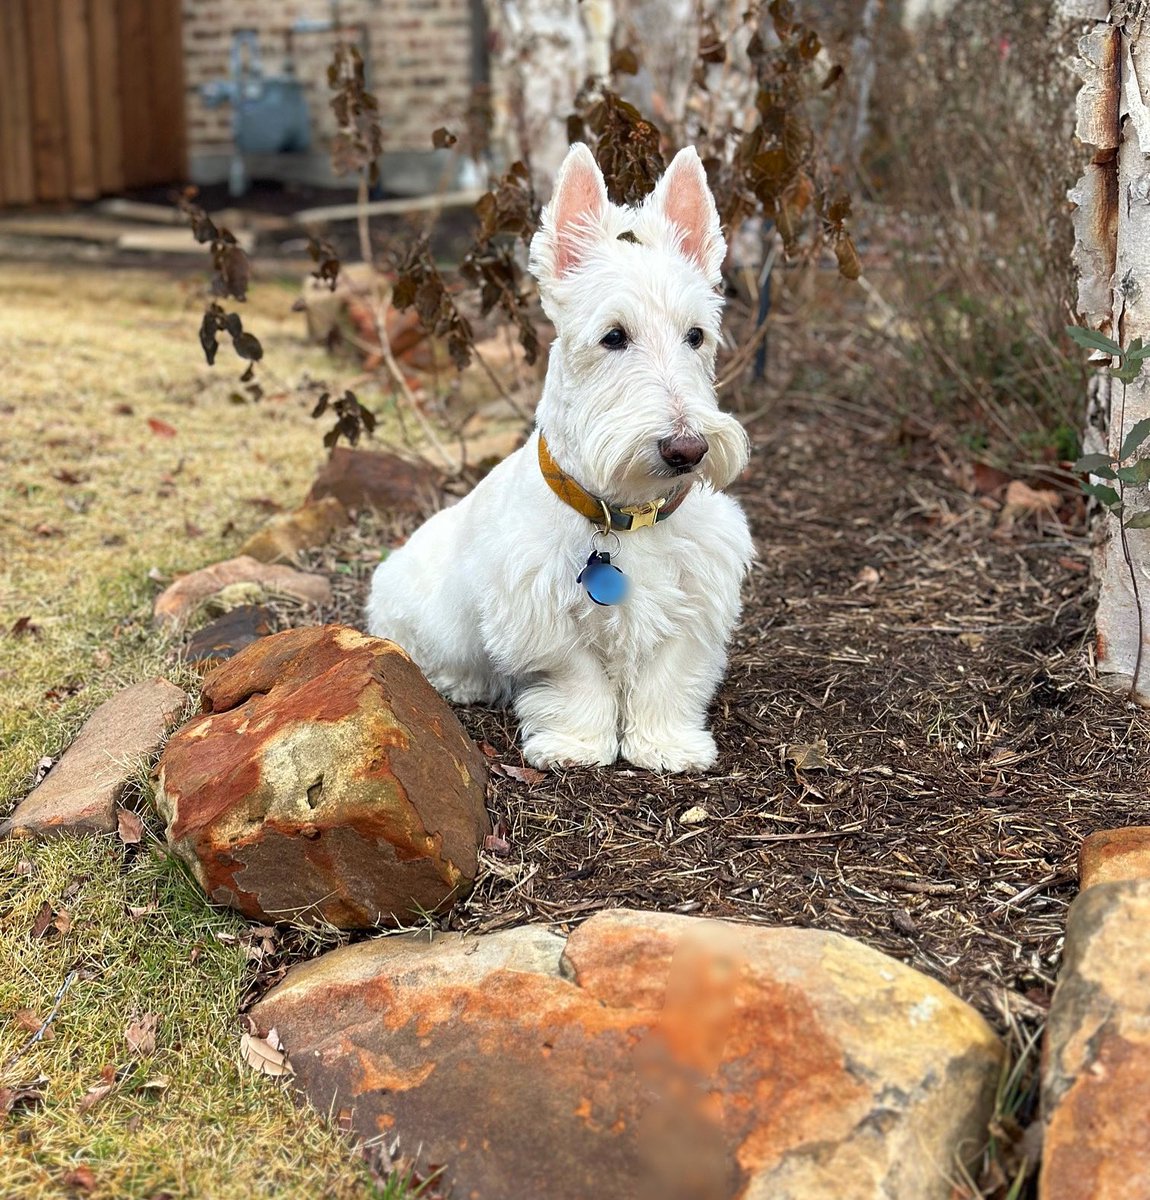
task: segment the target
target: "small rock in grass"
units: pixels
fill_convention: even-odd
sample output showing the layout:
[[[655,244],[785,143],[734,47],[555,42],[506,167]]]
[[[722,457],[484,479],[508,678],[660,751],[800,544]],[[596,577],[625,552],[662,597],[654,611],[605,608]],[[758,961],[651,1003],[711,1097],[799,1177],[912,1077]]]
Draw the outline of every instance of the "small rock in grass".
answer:
[[[993,1108],[1003,1049],[983,1018],[939,983],[855,941],[817,930],[754,927],[675,915],[616,910],[593,915],[566,939],[538,925],[481,936],[395,937],[360,943],[292,969],[251,1013],[261,1031],[276,1028],[304,1092],[321,1113],[347,1112],[358,1135],[395,1141],[424,1164],[445,1164],[444,1181],[463,1197],[545,1197],[550,1200],[950,1200],[957,1159],[979,1156]]]
[[[182,628],[200,604],[238,584],[256,584],[267,594],[281,594],[306,604],[321,606],[331,604],[333,595],[330,583],[324,576],[305,573],[288,566],[264,564],[249,556],[240,556],[184,575],[169,585],[154,601],[154,618],[157,624]]]
[[[342,503],[334,497],[325,497],[315,502],[307,504],[292,512],[275,515],[245,542],[240,553],[267,563],[295,559],[302,550],[326,544],[337,530],[348,523],[348,514]]]
[[[166,820],[169,846],[188,863],[209,897],[260,921],[322,921],[345,929],[419,920],[424,912],[442,911],[470,890],[478,869],[478,852],[491,828],[485,807],[486,763],[449,708],[399,647],[341,625],[289,630],[254,642],[207,677],[203,690],[204,712],[172,736],[161,759],[155,803]]]
[[[19,804],[10,819],[0,824],[0,835],[42,835],[66,832],[111,832],[117,829],[116,807],[125,786],[133,776],[137,761],[154,753],[185,707],[188,698],[184,691],[165,679],[157,678],[130,686],[103,703],[92,713],[77,737],[41,783]]]
[[[222,615],[194,633],[189,640],[185,653],[186,661],[202,674],[214,668],[260,638],[274,633],[275,619],[270,610],[262,606],[242,605]]]
[[[1150,826],[1133,826],[1123,828],[1098,831],[1089,835],[1083,842],[1079,856],[1079,883],[1082,890],[1098,884],[1130,879],[1150,879]]]
[[[436,507],[442,478],[439,472],[426,463],[413,463],[390,453],[369,451],[337,446],[317,476],[306,499],[306,504],[314,504],[326,497],[333,497],[349,510],[373,509],[381,512],[422,514]]]

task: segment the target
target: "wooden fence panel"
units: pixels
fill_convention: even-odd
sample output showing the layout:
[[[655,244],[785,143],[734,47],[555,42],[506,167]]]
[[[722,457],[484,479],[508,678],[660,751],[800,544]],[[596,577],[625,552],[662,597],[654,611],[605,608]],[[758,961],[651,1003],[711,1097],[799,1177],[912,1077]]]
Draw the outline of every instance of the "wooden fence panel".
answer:
[[[182,0],[0,0],[0,206],[90,198],[126,188],[180,182],[186,175],[187,139],[184,100]]]
[[[70,197],[78,199],[92,199],[98,195],[94,121],[92,63],[92,41],[87,0],[59,0],[59,63],[62,77],[66,115],[69,187]]]
[[[92,42],[93,84],[98,188],[103,193],[123,190],[125,184],[123,163],[122,112],[119,42],[117,26],[117,0],[91,0],[90,15]],[[183,174],[182,162],[177,174]]]
[[[66,113],[61,75],[58,38],[59,20],[59,0],[24,0],[27,26],[27,51],[31,68],[31,92],[33,123],[33,153],[37,199],[48,201],[67,199],[69,195]]]
[[[28,204],[36,199],[33,153],[33,137],[29,65],[27,54],[27,24],[23,0],[0,0],[0,124],[3,128],[3,139],[0,145],[0,170],[3,174],[4,202],[8,204]]]

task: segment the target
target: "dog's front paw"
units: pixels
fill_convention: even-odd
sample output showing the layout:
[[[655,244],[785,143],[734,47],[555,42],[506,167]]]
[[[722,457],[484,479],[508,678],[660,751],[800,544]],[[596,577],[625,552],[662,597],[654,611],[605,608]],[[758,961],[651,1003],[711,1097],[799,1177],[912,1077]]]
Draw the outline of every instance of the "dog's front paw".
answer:
[[[586,739],[551,731],[540,731],[526,738],[523,744],[523,754],[529,764],[540,769],[574,766],[604,766],[615,762],[618,755],[618,744],[614,738],[598,738]]]
[[[686,730],[663,735],[657,739],[630,731],[624,736],[621,747],[621,756],[634,765],[654,771],[670,773],[701,772],[713,767],[717,760],[717,749],[712,735],[707,730]]]

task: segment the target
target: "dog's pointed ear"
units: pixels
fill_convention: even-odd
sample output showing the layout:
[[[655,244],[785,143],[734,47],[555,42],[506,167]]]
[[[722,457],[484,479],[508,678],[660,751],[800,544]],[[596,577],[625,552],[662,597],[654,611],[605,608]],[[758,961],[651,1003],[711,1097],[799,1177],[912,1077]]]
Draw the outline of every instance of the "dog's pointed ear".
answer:
[[[580,266],[608,207],[608,198],[603,176],[589,148],[582,142],[571,146],[559,170],[552,199],[543,212],[542,225],[531,246],[541,268],[554,278],[563,278]]]
[[[686,147],[677,153],[651,195],[649,203],[663,214],[680,236],[679,250],[703,271],[711,285],[716,286],[721,282],[721,269],[726,253],[719,217],[702,162],[694,147]]]

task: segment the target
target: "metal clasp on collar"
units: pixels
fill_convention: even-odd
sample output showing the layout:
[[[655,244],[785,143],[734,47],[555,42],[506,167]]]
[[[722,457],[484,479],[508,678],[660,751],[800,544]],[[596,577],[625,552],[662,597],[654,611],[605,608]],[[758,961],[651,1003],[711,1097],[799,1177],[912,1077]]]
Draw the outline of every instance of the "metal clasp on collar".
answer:
[[[666,502],[667,498],[663,497],[653,501],[639,505],[619,507],[618,511],[631,517],[630,530],[653,527],[656,523],[659,512]]]

